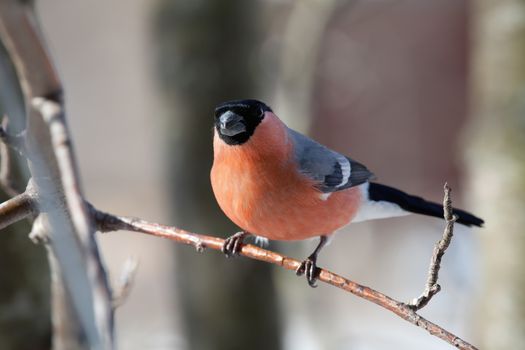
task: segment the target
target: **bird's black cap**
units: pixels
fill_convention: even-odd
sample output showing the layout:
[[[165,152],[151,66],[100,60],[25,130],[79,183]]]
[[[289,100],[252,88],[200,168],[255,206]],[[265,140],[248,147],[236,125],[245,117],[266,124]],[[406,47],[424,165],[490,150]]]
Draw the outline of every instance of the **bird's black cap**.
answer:
[[[256,128],[264,118],[264,113],[268,111],[272,112],[271,108],[264,103],[254,99],[245,99],[243,100],[236,100],[224,102],[218,105],[215,110],[215,127],[221,139],[229,145],[240,145],[246,142],[253,134]],[[227,131],[226,129],[230,123],[225,123],[224,119],[221,126],[221,117],[231,119],[234,117],[235,122],[230,125],[237,125],[236,129],[240,130],[239,124],[242,124],[242,132],[238,132],[232,135],[232,133]]]

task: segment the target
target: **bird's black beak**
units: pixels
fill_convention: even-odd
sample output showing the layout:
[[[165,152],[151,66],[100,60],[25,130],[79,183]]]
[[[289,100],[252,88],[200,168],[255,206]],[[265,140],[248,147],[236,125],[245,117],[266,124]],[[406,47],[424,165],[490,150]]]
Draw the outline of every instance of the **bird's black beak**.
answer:
[[[231,137],[246,131],[246,128],[243,117],[240,116],[231,111],[227,111],[219,117],[219,126],[220,132],[224,135]]]

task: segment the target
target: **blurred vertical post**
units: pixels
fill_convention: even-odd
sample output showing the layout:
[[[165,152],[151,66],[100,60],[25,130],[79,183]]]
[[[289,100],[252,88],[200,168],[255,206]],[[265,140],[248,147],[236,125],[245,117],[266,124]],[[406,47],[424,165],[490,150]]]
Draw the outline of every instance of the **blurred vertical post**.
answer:
[[[473,59],[474,67],[472,80],[473,86],[473,116],[470,128],[470,147],[466,155],[473,186],[470,196],[486,219],[486,228],[482,233],[485,264],[484,271],[486,276],[481,311],[479,335],[482,339],[481,348],[494,349],[525,349],[525,251],[525,37],[525,2],[516,0],[495,1],[479,0],[473,2]]]
[[[213,108],[223,100],[253,97],[257,73],[252,69],[257,37],[258,3],[240,0],[230,1],[176,1],[164,0],[159,2],[156,13],[154,39],[157,45],[158,69],[170,116],[167,126],[170,148],[169,158],[174,208],[177,225],[200,232],[221,233],[225,236],[233,234],[236,229],[221,212],[212,195],[209,177],[212,160],[212,142]],[[175,312],[181,313],[189,349],[280,349],[279,317],[270,266],[247,260],[228,260],[215,254],[199,255],[186,247],[177,247],[177,287],[181,292],[180,309]]]

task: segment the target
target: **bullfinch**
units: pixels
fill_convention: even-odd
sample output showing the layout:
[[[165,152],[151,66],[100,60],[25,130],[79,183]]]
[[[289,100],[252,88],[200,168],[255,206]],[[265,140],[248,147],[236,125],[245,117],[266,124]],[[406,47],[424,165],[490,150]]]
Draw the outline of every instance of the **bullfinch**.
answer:
[[[211,171],[211,184],[219,206],[230,219],[243,230],[226,239],[222,250],[228,257],[238,253],[246,236],[251,234],[273,240],[299,240],[320,236],[320,241],[314,251],[297,269],[297,275],[305,274],[309,285],[315,286],[318,270],[316,265],[317,257],[330,235],[340,228],[350,223],[382,218],[400,216],[413,213],[443,218],[443,208],[441,204],[434,203],[391,187],[370,181],[375,176],[361,163],[334,151],[287,127],[264,102],[249,99],[224,102],[215,109],[214,136],[214,159]],[[483,220],[463,210],[453,209],[458,223],[470,226],[482,226]]]

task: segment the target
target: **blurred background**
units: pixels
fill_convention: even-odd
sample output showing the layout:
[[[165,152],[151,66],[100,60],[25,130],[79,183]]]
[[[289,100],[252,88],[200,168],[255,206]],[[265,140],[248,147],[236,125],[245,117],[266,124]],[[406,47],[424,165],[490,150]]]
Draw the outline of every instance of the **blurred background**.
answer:
[[[208,179],[212,160],[212,120],[215,104],[228,99],[257,98],[267,102],[288,125],[367,165],[382,182],[440,202],[445,180],[452,186],[454,205],[470,210],[486,220],[486,228],[470,230],[458,225],[440,274],[442,290],[420,314],[484,349],[525,349],[525,232],[525,3],[517,0],[363,0],[359,1],[311,0],[224,1],[126,0],[75,2],[63,0],[35,1],[42,28],[64,83],[68,116],[88,199],[101,209],[225,237],[236,231],[216,205]],[[197,255],[196,250],[169,241],[125,232],[98,236],[111,277],[116,280],[127,256],[137,257],[141,263],[132,293],[116,314],[118,349],[449,349],[449,345],[376,306],[325,284],[311,290],[303,279],[275,267],[241,258],[227,260],[215,251]],[[422,291],[433,246],[442,234],[444,222],[431,218],[412,216],[353,225],[342,230],[320,257],[320,265],[406,302]],[[6,349],[45,349],[49,347],[49,280],[43,248],[33,246],[20,232],[28,232],[28,225],[21,224],[0,236],[0,348]],[[270,248],[302,260],[317,243],[313,241],[270,244]]]

